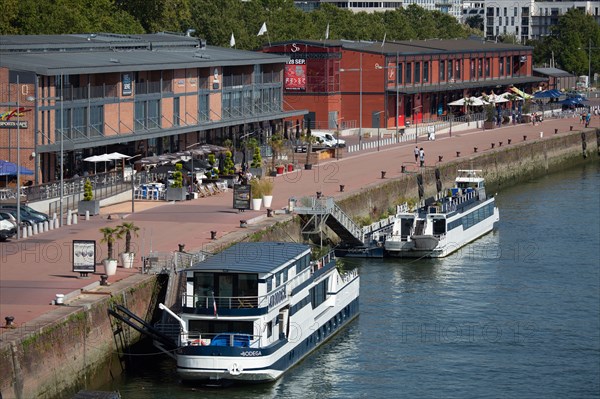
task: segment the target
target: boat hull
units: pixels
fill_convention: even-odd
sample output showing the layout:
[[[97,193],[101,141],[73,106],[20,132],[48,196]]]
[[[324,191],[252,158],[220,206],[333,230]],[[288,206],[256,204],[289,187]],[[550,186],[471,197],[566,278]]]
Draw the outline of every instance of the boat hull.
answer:
[[[359,281],[358,277],[337,294],[334,304],[324,304],[325,310],[320,313],[317,318],[313,318],[295,321],[291,319],[292,327],[289,338],[282,338],[275,344],[265,348],[230,348],[203,346],[183,346],[178,349],[176,354],[177,364],[177,371],[182,380],[195,382],[203,384],[261,383],[277,380],[288,370],[344,328],[359,315],[359,303],[358,299]],[[313,310],[305,309],[312,314]]]

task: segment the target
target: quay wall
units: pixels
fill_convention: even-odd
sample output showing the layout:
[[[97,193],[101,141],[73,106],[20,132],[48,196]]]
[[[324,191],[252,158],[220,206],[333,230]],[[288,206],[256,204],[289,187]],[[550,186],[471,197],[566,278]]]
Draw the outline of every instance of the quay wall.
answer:
[[[113,335],[115,321],[107,314],[107,309],[116,303],[124,305],[137,315],[149,321],[156,306],[155,301],[161,288],[156,275],[135,275],[123,280],[82,294],[69,301],[24,327],[20,327],[3,332],[0,347],[0,390],[2,398],[63,398],[70,397],[81,389],[95,389],[98,383],[109,381],[111,377],[121,373],[121,365],[116,354],[117,348]],[[139,333],[124,325],[123,333],[117,336],[127,347],[139,340]]]
[[[2,398],[63,398],[79,389],[92,389],[98,386],[97,382],[106,382],[122,371],[120,362],[113,356],[124,348],[117,348],[112,334],[116,327],[106,311],[115,303],[123,304],[138,316],[151,320],[162,285],[155,275],[135,275],[106,287],[102,287],[92,293],[85,292],[25,327],[4,332],[0,345],[0,390]],[[439,168],[444,188],[452,185],[458,169],[482,169],[490,192],[567,167],[586,162],[598,162],[600,154],[598,148],[600,129],[590,129],[583,132],[578,131],[563,133],[544,140],[521,141],[493,149],[483,149],[468,156],[446,161],[436,166],[424,168],[425,198],[435,194],[435,167]],[[417,198],[416,174],[407,173],[399,177],[382,179],[355,192],[348,192],[336,200],[342,209],[353,218],[377,220],[382,215],[393,211],[394,205]],[[240,240],[263,241],[302,241],[300,218],[292,215],[264,224],[241,235],[230,235],[229,242],[222,244],[222,248]],[[138,333],[125,326],[122,337],[125,347],[134,343],[140,338]],[[587,145],[584,158],[582,148],[582,135]]]
[[[436,192],[435,169],[439,169],[443,187],[452,187],[458,170],[463,169],[478,169],[486,179],[487,192],[492,194],[503,187],[545,175],[564,168],[587,162],[598,162],[600,155],[598,144],[600,129],[589,129],[585,131],[562,133],[545,140],[536,140],[522,141],[508,145],[504,143],[502,147],[497,146],[493,149],[480,149],[469,156],[447,161],[435,166],[429,166],[423,169],[424,198],[434,196]],[[390,214],[395,212],[395,205],[409,201],[414,203],[418,197],[416,173],[407,173],[397,178],[383,179],[362,188],[357,192],[349,192],[343,197],[335,200],[345,212],[356,220],[376,221],[385,213]],[[582,136],[585,137],[586,149],[584,158],[582,147]]]

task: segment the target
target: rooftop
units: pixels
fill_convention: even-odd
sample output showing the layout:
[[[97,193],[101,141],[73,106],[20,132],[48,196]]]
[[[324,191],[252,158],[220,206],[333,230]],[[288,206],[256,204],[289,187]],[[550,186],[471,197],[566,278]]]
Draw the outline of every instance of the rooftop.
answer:
[[[186,271],[212,271],[233,272],[256,273],[268,273],[278,268],[284,264],[292,260],[310,252],[310,247],[307,245],[294,243],[272,242],[246,242],[239,243],[209,258],[205,261],[195,265]]]

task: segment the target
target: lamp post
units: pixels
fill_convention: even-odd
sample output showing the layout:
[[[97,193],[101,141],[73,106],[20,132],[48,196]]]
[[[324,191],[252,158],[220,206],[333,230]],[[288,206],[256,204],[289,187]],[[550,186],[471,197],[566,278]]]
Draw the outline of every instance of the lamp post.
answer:
[[[384,111],[379,111],[375,113],[372,115],[377,116],[377,151],[380,151],[380,114],[384,113]]]
[[[59,225],[63,227],[63,211],[64,189],[64,103],[62,94],[64,90],[63,83],[63,75],[60,75],[60,84],[61,94],[60,96],[39,98],[33,97],[31,96],[26,98],[30,101],[45,100],[49,100],[60,101],[60,180],[59,184],[60,188],[59,209]],[[55,130],[55,142],[58,136]],[[55,89],[56,91],[56,84]],[[56,116],[56,110],[55,113]]]
[[[194,161],[193,157],[193,153],[190,152],[191,161],[192,177],[191,183],[193,187],[195,176]],[[197,142],[186,147],[186,150],[190,149],[199,145],[201,144],[198,142]]]
[[[396,93],[395,104],[396,109],[395,112],[395,127],[396,143],[400,142],[399,141],[399,127],[398,123],[399,115],[399,80],[398,71],[399,57],[399,53],[397,50],[396,55],[396,59],[395,66],[392,68],[396,70],[395,81],[395,89]],[[382,66],[376,65],[375,68],[378,69],[389,69],[389,66]],[[389,78],[389,73],[388,76],[384,81],[384,86],[387,86],[387,82]]]
[[[363,93],[362,86],[362,74],[363,70],[362,65],[362,51],[359,56],[359,68],[343,69],[341,67],[340,72],[360,72],[359,79],[359,149],[362,149],[362,110],[363,104],[362,97]]]
[[[415,120],[415,144],[417,144],[418,138],[418,114]],[[422,105],[418,105],[412,109],[414,116],[414,112],[419,109],[422,108]]]
[[[131,160],[142,156],[142,154],[137,154],[133,156],[128,158],[128,161],[130,165],[131,169],[131,188],[132,192],[131,203],[131,209],[132,215],[135,211],[135,181],[134,168],[132,164],[131,165]]]

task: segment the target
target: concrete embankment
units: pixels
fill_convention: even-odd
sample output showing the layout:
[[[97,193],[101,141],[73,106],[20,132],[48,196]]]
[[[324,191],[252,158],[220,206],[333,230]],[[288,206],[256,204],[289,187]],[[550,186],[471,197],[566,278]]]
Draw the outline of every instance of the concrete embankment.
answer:
[[[151,317],[160,288],[157,277],[152,275],[134,275],[125,280],[82,293],[64,306],[56,306],[55,310],[36,320],[38,324],[31,324],[4,332],[0,348],[1,391],[3,398],[67,398],[80,389],[90,389],[100,381],[108,381],[112,375],[121,373],[121,365],[114,355],[117,350],[113,334],[115,330],[114,321],[110,319],[106,310],[114,303],[122,304],[141,317]],[[123,339],[126,346],[135,342],[140,338],[136,332],[126,328],[126,333],[118,337]]]
[[[106,310],[115,303],[121,303],[139,316],[148,320],[152,317],[161,285],[156,276],[133,275],[108,287],[98,287],[67,301],[67,306],[60,306],[25,327],[3,331],[0,344],[0,390],[3,398],[65,398],[76,389],[97,388],[97,382],[104,382],[121,371],[120,364],[114,361],[114,354],[121,350],[115,344],[111,322]],[[437,165],[423,169],[426,198],[435,194],[435,168],[439,168],[444,187],[451,186],[458,169],[480,169],[484,171],[490,193],[523,180],[534,178],[562,168],[585,162],[599,162],[598,145],[599,130],[590,129],[583,132],[587,158],[583,157],[581,132],[567,132],[541,140],[519,140],[519,142],[496,144],[494,149],[482,149],[465,157],[445,160]],[[355,191],[346,193],[337,199],[340,206],[351,216],[375,220],[399,203],[417,196],[415,173],[406,173],[397,177],[380,179]],[[290,216],[265,219],[258,228],[238,229],[238,233],[228,235],[222,246],[241,240],[299,240],[301,236],[299,218]],[[123,335],[126,344],[135,343],[140,336],[127,328],[128,333]]]

